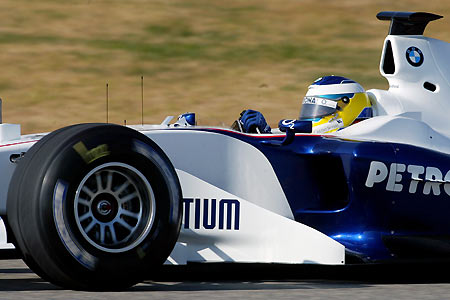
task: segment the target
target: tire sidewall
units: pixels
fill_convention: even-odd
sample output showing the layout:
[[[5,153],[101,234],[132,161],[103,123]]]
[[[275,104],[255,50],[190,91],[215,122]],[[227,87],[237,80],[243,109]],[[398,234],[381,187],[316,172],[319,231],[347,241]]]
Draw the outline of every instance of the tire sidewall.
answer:
[[[39,232],[48,253],[61,268],[70,268],[72,276],[77,280],[87,282],[95,280],[106,285],[111,281],[119,279],[132,281],[162,264],[170,253],[177,239],[180,225],[181,192],[176,174],[168,158],[156,144],[143,135],[132,130],[116,126],[105,125],[83,131],[70,137],[55,149],[41,181],[39,200],[35,205],[39,206],[40,216]],[[113,253],[103,251],[90,244],[82,235],[76,223],[74,215],[74,200],[76,191],[83,178],[93,169],[109,162],[125,164],[139,170],[147,179],[155,195],[154,218],[150,230],[139,244],[125,252]],[[94,150],[88,159],[75,150],[74,146],[81,142],[88,150]],[[64,185],[64,194],[60,193],[61,184]]]

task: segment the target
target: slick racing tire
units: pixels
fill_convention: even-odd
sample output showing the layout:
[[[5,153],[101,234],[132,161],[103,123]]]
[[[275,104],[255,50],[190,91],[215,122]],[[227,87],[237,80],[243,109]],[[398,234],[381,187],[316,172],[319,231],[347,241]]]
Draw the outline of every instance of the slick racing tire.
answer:
[[[154,142],[139,132],[119,125],[101,124],[81,124],[64,128],[47,135],[33,146],[18,163],[9,187],[7,206],[7,217],[18,247],[29,267],[44,279],[65,288],[87,290],[119,290],[129,287],[142,280],[144,276],[154,274],[165,261],[176,243],[181,225],[182,206],[181,189],[175,170],[167,156]]]

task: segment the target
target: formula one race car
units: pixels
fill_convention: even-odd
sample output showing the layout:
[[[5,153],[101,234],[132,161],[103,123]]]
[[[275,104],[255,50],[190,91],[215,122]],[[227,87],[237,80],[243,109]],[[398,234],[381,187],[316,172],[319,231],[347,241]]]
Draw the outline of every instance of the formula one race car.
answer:
[[[380,66],[381,74],[390,82],[389,90],[368,90],[374,116],[330,134],[311,134],[311,121],[295,120],[280,122],[280,130],[269,134],[249,134],[230,129],[195,126],[195,114],[184,114],[173,124],[167,118],[161,125],[123,126],[108,124],[82,124],[66,127],[48,134],[20,136],[20,125],[0,124],[0,213],[3,217],[0,233],[2,248],[17,248],[30,268],[43,278],[61,286],[74,289],[121,289],[134,284],[163,264],[182,265],[192,262],[280,263],[287,264],[344,264],[347,257],[364,263],[407,259],[450,258],[450,120],[450,44],[422,36],[426,23],[441,17],[427,13],[383,12],[377,15],[380,20],[391,20],[390,32],[385,40]]]

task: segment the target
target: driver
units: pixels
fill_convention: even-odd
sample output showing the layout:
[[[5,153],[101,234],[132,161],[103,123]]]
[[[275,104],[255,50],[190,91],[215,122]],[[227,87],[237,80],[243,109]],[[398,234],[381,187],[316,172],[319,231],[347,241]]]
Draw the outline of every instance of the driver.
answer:
[[[331,133],[351,125],[361,120],[372,117],[372,108],[367,94],[362,86],[358,83],[350,79],[344,77],[331,75],[319,78],[310,85],[301,105],[299,120],[312,121],[312,133]],[[271,129],[264,117],[260,112],[252,110],[246,110],[242,112],[238,122],[243,132],[252,133],[271,133]]]

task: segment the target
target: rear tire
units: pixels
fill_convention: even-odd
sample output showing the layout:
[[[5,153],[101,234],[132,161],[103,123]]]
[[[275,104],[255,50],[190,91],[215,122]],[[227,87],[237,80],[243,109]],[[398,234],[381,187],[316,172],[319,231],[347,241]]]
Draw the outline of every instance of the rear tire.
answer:
[[[105,124],[80,124],[61,129],[46,136],[32,147],[20,161],[12,178],[8,194],[7,211],[8,221],[27,264],[41,277],[65,288],[91,290],[117,290],[126,288],[142,280],[144,275],[149,275],[158,270],[173,249],[180,230],[182,209],[181,189],[175,170],[164,152],[150,139],[134,130],[122,126]]]

